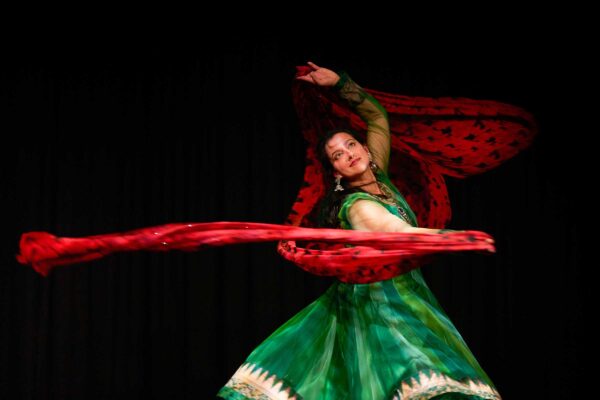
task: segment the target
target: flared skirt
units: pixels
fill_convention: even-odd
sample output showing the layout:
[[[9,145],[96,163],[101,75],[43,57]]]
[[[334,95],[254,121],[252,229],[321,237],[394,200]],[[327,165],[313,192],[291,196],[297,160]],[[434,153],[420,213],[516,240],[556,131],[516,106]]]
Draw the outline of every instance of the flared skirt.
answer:
[[[499,393],[427,286],[419,268],[385,281],[365,284],[333,283],[326,292],[277,329],[255,349],[216,395],[226,399],[379,399],[501,399]]]

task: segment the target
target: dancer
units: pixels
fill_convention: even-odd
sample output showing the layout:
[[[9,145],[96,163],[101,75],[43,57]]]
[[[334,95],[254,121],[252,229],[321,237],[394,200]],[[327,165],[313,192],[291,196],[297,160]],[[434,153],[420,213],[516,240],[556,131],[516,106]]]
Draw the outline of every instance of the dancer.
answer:
[[[305,137],[309,142],[304,183],[284,225],[250,222],[173,223],[128,231],[77,238],[58,237],[47,232],[28,232],[21,235],[19,261],[46,277],[54,268],[101,258],[120,251],[197,251],[205,247],[250,242],[279,240],[277,251],[284,257],[312,274],[333,276],[339,279],[320,297],[288,321],[260,344],[217,394],[225,399],[343,399],[422,399],[445,395],[453,398],[498,399],[500,395],[430,291],[419,269],[430,255],[459,251],[495,252],[492,236],[480,231],[444,229],[451,215],[443,174],[462,178],[490,170],[528,146],[538,130],[532,117],[522,109],[502,103],[464,99],[412,98],[363,89],[347,76],[310,63],[300,68],[292,93]]]
[[[217,395],[226,399],[425,399],[446,394],[452,398],[479,399],[500,399],[500,395],[426,284],[419,268],[392,278],[369,283],[354,283],[336,282],[321,296],[285,323],[255,348]],[[387,113],[376,99],[361,88],[345,73],[339,74],[309,62],[310,71],[297,78],[313,85],[332,88],[367,124],[366,144],[349,128],[332,129],[321,137],[316,150],[326,177],[330,177],[331,186],[320,205],[318,221],[320,226],[369,231],[413,233],[447,233],[455,230],[418,227],[415,213],[387,175],[391,151],[390,144],[391,138]]]

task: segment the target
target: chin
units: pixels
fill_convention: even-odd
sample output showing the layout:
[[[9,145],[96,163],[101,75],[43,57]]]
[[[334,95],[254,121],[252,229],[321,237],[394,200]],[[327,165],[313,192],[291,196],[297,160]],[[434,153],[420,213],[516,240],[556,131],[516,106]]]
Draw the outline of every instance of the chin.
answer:
[[[357,164],[359,165],[355,165],[354,168],[360,171],[360,175],[369,169],[369,163],[367,162],[363,162],[363,160],[360,160]]]
[[[344,177],[351,178],[359,177],[363,174],[364,174],[369,167],[369,163],[363,163],[361,159],[356,166],[350,167],[348,167],[346,176]]]

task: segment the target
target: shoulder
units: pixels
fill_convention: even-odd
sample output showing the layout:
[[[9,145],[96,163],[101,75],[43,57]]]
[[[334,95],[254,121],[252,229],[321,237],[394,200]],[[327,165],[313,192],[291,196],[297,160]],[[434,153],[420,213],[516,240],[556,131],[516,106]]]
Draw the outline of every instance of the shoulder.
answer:
[[[356,216],[381,212],[390,212],[381,203],[377,197],[365,192],[356,192],[348,195],[343,199],[338,214],[338,218],[342,228],[351,229],[350,219],[355,219]]]
[[[374,199],[358,199],[351,204],[348,209],[347,214],[350,220],[362,219],[369,217],[374,218],[383,214],[388,214],[389,212],[387,208],[383,206],[380,202]]]

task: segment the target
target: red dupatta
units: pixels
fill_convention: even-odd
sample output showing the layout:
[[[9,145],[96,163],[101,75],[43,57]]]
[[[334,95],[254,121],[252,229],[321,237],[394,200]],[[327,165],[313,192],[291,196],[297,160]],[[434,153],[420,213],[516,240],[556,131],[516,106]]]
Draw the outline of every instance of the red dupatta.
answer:
[[[292,209],[284,224],[229,221],[190,223],[173,223],[121,232],[76,238],[58,237],[47,232],[29,232],[21,234],[19,263],[32,266],[40,275],[47,276],[55,266],[74,264],[100,258],[115,252],[143,250],[152,251],[197,251],[208,246],[221,246],[229,244],[278,240],[277,250],[283,257],[309,272],[318,275],[333,276],[348,283],[365,283],[388,279],[419,267],[433,254],[460,251],[495,252],[494,245],[485,240],[492,237],[484,232],[470,230],[440,234],[369,232],[341,229],[315,228],[314,211],[324,192],[323,175],[314,151],[319,135],[332,127],[347,126],[358,132],[365,132],[364,122],[330,90],[295,80],[292,89],[293,100],[300,119],[302,132],[308,144],[304,180]],[[388,176],[404,196],[417,216],[421,226],[444,227],[452,215],[444,175],[462,178],[484,172],[496,167],[530,145],[538,129],[533,115],[518,107],[490,100],[475,100],[463,98],[436,98],[403,96],[365,89],[375,97],[388,112],[391,127],[392,145]],[[307,67],[298,67],[297,75],[305,75]]]

